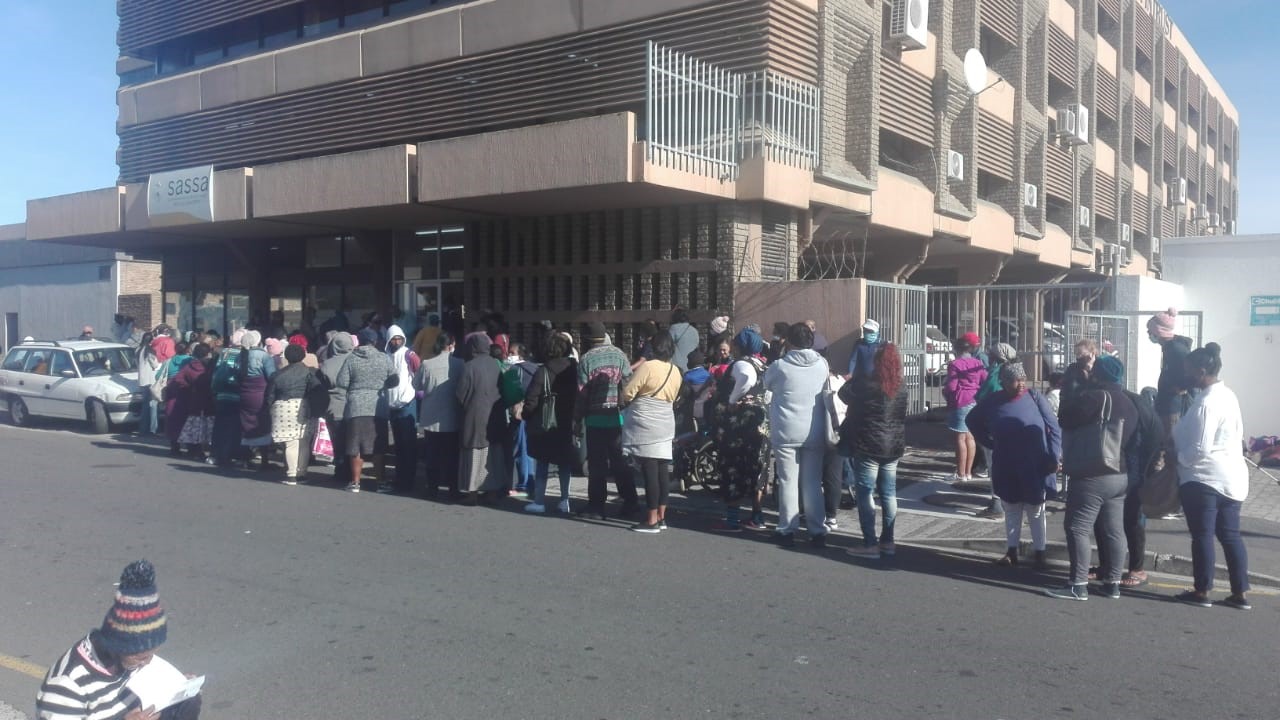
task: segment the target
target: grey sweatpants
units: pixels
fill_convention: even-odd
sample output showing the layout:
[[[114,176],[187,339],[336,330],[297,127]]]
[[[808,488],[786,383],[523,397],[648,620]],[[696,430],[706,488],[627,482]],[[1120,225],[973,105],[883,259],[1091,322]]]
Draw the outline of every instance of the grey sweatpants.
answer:
[[[1099,577],[1099,581],[1107,583],[1119,582],[1124,568],[1126,545],[1123,523],[1123,511],[1128,482],[1126,473],[1089,478],[1071,477],[1068,487],[1065,520],[1068,551],[1071,565],[1070,574],[1072,584],[1087,584],[1091,553],[1090,539],[1097,521],[1102,531],[1102,544],[1099,548],[1100,565],[1105,571],[1105,577]]]

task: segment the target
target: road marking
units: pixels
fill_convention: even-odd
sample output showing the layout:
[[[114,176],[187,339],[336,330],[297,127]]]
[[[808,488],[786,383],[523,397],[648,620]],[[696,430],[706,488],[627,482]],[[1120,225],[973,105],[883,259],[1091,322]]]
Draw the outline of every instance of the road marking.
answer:
[[[48,669],[29,662],[20,658],[0,654],[0,668],[4,668],[38,679],[43,680]]]

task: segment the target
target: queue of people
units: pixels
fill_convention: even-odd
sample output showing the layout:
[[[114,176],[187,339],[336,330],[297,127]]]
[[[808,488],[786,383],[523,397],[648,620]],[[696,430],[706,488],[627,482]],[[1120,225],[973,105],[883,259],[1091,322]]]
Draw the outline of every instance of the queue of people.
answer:
[[[161,385],[165,431],[174,453],[188,451],[210,463],[271,469],[275,450],[281,451],[284,484],[302,483],[321,434],[347,489],[446,497],[469,505],[492,504],[514,492],[526,493],[528,513],[573,512],[569,480],[585,461],[589,492],[579,515],[606,520],[610,484],[635,532],[663,532],[679,442],[692,429],[714,449],[715,476],[726,511],[717,531],[765,530],[764,504],[774,489],[778,515],[772,534],[781,545],[825,546],[845,491],[853,496],[863,540],[849,554],[866,558],[893,556],[897,463],[904,453],[907,398],[901,355],[868,319],[848,365],[835,372],[828,364],[812,321],[776,325],[768,342],[755,324],[736,329],[725,315],[700,328],[678,309],[667,327],[646,321],[631,355],[615,345],[601,322],[587,324],[580,348],[571,333],[543,324],[530,352],[512,341],[500,316],[489,317],[462,338],[431,323],[412,342],[399,326],[328,332],[318,348],[303,333],[264,339],[257,331],[237,331],[226,348],[207,338],[176,339],[163,327],[145,337],[140,350],[145,385]],[[1231,605],[1247,606],[1246,556],[1239,534],[1239,504],[1247,493],[1238,405],[1219,379],[1222,358],[1216,344],[1191,352],[1189,340],[1172,332],[1176,311],[1154,316],[1148,330],[1166,354],[1154,399],[1125,391],[1123,363],[1085,340],[1049,395],[1032,388],[1014,347],[998,342],[985,346],[974,332],[957,337],[943,392],[948,402],[947,428],[954,434],[957,483],[989,472],[992,497],[980,516],[1005,521],[1008,551],[996,562],[1017,566],[1023,526],[1029,524],[1035,568],[1046,568],[1047,500],[1064,497],[1071,583],[1048,591],[1052,596],[1085,600],[1090,579],[1109,597],[1146,583],[1143,496],[1156,469],[1176,463],[1177,495],[1193,536],[1198,573],[1196,589],[1185,600],[1197,605],[1210,591],[1214,535],[1222,542],[1232,574]],[[1090,568],[1090,537],[1096,538],[1102,563]],[[159,406],[141,428],[151,432],[161,414]],[[553,473],[560,489],[546,499]]]

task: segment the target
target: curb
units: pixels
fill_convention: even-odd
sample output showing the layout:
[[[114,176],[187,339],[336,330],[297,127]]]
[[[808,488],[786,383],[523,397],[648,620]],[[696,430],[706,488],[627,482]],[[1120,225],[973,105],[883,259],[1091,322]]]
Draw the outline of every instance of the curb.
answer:
[[[972,538],[929,538],[918,540],[899,540],[897,544],[921,547],[934,547],[971,550],[998,555],[1004,552],[1007,547],[1003,539]],[[1193,577],[1193,563],[1191,559],[1181,556],[1147,551],[1145,564],[1148,570],[1187,577]],[[1065,543],[1057,542],[1048,542],[1046,548],[1048,560],[1068,563],[1069,559]],[[1249,572],[1248,577],[1250,584],[1280,589],[1280,578],[1259,573]],[[1029,555],[1032,551],[1031,542],[1023,540],[1020,546],[1020,554]],[[1225,566],[1217,565],[1218,574],[1223,576],[1227,572]],[[1092,555],[1096,560],[1096,552]]]

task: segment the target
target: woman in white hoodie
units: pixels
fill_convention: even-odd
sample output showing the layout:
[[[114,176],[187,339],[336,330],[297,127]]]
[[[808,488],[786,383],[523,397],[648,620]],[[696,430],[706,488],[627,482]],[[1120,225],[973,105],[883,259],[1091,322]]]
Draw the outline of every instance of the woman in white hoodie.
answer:
[[[419,357],[407,346],[407,338],[403,330],[397,325],[391,325],[388,330],[388,340],[386,352],[390,359],[393,371],[399,378],[398,385],[385,390],[391,434],[394,444],[396,471],[394,491],[403,495],[414,492],[417,472],[417,399],[412,380],[420,365]]]
[[[787,339],[789,351],[766,370],[764,388],[773,395],[769,404],[771,441],[777,470],[779,516],[776,539],[784,546],[794,545],[794,534],[799,528],[799,497],[802,492],[807,512],[807,528],[814,548],[826,546],[825,506],[822,486],[828,430],[824,395],[830,372],[826,360],[813,349],[814,331],[802,322],[791,326]]]

